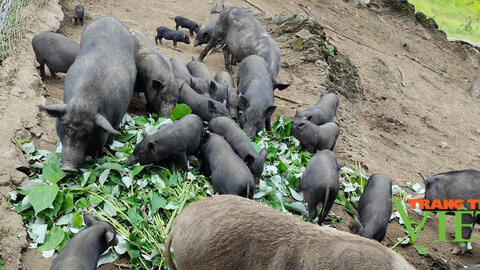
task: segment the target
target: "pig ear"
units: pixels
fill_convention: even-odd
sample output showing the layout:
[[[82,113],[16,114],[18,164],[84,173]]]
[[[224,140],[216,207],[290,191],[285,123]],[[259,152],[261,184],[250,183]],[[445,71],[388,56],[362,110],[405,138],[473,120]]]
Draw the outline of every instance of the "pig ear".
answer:
[[[88,227],[89,227],[98,222],[98,221],[93,215],[89,214],[85,214],[83,217],[83,219],[85,223],[87,226]]]
[[[212,100],[208,100],[208,111],[211,112],[216,112],[217,110],[217,109],[214,102]]]
[[[304,127],[305,129],[306,124],[302,122],[298,124],[298,127],[301,131]]]
[[[116,135],[120,135],[120,132],[114,129],[108,120],[101,114],[97,113],[95,116],[95,124],[100,127],[109,132]]]
[[[290,84],[276,83],[273,84],[273,89],[283,90],[290,86]]]
[[[255,159],[252,155],[248,154],[244,157],[244,161],[247,165],[249,168],[255,161]]]
[[[297,116],[299,114],[299,110],[297,108],[295,111],[295,116]]]
[[[215,95],[217,88],[216,84],[214,83],[216,82],[211,81],[209,87],[209,95],[211,96]]]
[[[248,101],[246,97],[242,95],[240,95],[239,98],[239,107],[242,111],[243,110],[247,107],[248,107]]]
[[[311,115],[307,116],[306,115],[306,120],[311,121],[312,117]]]
[[[105,234],[105,238],[107,246],[113,246],[117,245],[118,241],[117,237],[116,239],[116,234],[112,231],[111,230],[107,230]]]
[[[152,80],[152,85],[153,89],[158,90],[160,90],[164,88],[165,87],[165,83],[161,81],[157,80]]]
[[[42,110],[48,113],[50,116],[55,117],[59,117],[63,116],[66,112],[66,105],[64,104],[52,104],[54,105],[39,106],[40,108],[40,110]]]
[[[147,144],[147,148],[153,150],[155,147],[155,143],[153,142],[148,142]]]
[[[267,108],[265,112],[265,116],[267,117],[271,117],[271,116],[275,110],[276,108],[276,106],[271,106]]]

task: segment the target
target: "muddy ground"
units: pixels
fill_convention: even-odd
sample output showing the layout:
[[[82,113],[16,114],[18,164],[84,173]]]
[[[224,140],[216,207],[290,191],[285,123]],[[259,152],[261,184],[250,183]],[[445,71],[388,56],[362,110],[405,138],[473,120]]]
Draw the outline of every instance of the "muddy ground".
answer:
[[[397,185],[405,186],[409,183],[421,183],[418,172],[430,174],[459,169],[479,168],[480,156],[480,100],[466,94],[479,63],[478,54],[475,50],[449,42],[438,32],[424,28],[411,16],[386,6],[379,10],[359,9],[339,0],[293,1],[269,0],[233,0],[228,3],[261,12],[261,19],[278,43],[282,53],[282,68],[279,79],[292,84],[287,90],[276,92],[277,112],[288,116],[293,115],[296,108],[314,104],[327,90],[330,69],[320,62],[306,62],[304,52],[292,50],[292,37],[282,33],[274,17],[284,12],[294,14],[305,12],[314,16],[319,24],[323,26],[328,40],[357,67],[363,94],[347,99],[342,95],[337,120],[341,125],[341,134],[335,150],[341,162],[352,165],[358,161],[368,173],[383,173],[389,175]],[[0,257],[6,261],[6,269],[48,269],[52,259],[43,259],[37,251],[27,249],[28,241],[21,217],[8,209],[8,192],[27,178],[14,169],[24,162],[21,152],[17,150],[11,140],[33,139],[40,148],[54,150],[58,142],[54,129],[54,120],[39,112],[37,105],[62,102],[63,75],[44,86],[36,70],[31,40],[34,35],[47,30],[57,31],[79,42],[82,28],[73,26],[72,15],[77,1],[44,0],[29,17],[27,28],[14,55],[5,61],[0,68],[0,164]],[[191,0],[160,1],[150,0],[100,0],[85,2],[86,22],[102,15],[114,15],[126,23],[130,28],[143,31],[153,38],[156,26],[174,27],[173,16],[182,15],[199,22],[204,22],[210,7],[205,1]],[[480,261],[480,245],[473,243],[473,254],[458,256],[450,254],[453,243],[437,243],[438,221],[435,217],[428,220],[416,243],[426,245],[431,255],[419,256],[414,247],[398,247],[394,249],[419,269],[427,269],[448,259],[467,266]],[[198,56],[202,48],[180,43],[176,49],[169,41],[156,47],[167,57],[177,57],[185,61]],[[398,237],[404,236],[405,228],[392,220],[384,244],[391,247]],[[223,55],[218,51],[206,57],[205,62],[213,74],[223,69]],[[346,222],[340,229],[346,230],[352,219],[335,205],[334,212],[343,216]],[[143,96],[136,99],[134,110],[141,110]],[[402,1],[384,0],[385,3]],[[473,236],[480,237],[476,230]]]

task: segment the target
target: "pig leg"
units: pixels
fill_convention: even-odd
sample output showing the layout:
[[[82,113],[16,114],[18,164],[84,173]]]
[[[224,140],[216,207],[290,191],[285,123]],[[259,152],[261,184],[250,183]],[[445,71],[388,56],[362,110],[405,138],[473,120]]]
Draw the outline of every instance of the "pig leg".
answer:
[[[39,70],[40,68],[40,74],[43,82],[46,83],[47,83],[45,72],[45,64],[43,61],[40,65]]]
[[[177,40],[173,40],[173,43],[174,47],[177,47]]]
[[[184,153],[180,153],[177,157],[180,163],[182,170],[186,172],[188,171],[188,162],[186,152],[182,152]]]
[[[213,42],[209,42],[199,56],[198,61],[202,62],[205,57],[208,53],[214,46],[214,43]]]
[[[225,45],[222,49],[222,50],[224,57],[225,67],[227,71],[231,74],[233,74],[233,70],[231,64],[231,55],[229,50],[227,46]]]
[[[77,24],[78,18],[74,18],[75,22],[75,27]]]
[[[176,24],[176,30],[177,32],[179,28],[179,24]]]
[[[468,214],[462,214],[462,224],[472,224],[472,227],[462,227],[462,238],[465,239],[470,239],[473,227],[475,223],[475,219],[472,215]],[[468,251],[467,248],[467,242],[460,242],[451,252],[454,254],[464,254]]]
[[[308,194],[307,198],[307,202],[308,208],[309,218],[312,220],[314,220],[318,213],[317,212],[317,206],[320,200],[321,199],[314,197],[316,196],[311,196],[314,194]]]
[[[82,27],[83,27],[83,18],[84,17],[80,18],[80,22]]]
[[[190,36],[193,37],[193,30],[191,29],[189,29]]]

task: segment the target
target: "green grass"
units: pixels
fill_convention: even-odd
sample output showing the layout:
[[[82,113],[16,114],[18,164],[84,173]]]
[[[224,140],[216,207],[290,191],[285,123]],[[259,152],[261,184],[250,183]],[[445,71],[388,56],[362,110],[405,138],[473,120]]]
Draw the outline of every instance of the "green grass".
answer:
[[[426,16],[434,19],[439,26],[440,29],[446,32],[447,36],[470,40],[476,42],[480,41],[480,0],[409,0],[409,2],[415,5],[416,12],[423,12]]]
[[[19,37],[26,18],[21,12],[22,8],[28,4],[28,0],[14,0],[11,5],[5,20],[3,28],[0,34],[0,64],[10,54],[15,42]]]

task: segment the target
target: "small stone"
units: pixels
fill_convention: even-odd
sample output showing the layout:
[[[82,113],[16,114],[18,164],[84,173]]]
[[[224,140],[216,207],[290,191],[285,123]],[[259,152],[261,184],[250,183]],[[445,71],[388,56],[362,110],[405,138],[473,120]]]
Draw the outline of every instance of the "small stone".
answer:
[[[478,134],[480,134],[480,129],[476,129],[475,132]]]
[[[16,87],[12,89],[10,93],[11,95],[19,97],[22,93],[23,93],[25,92],[18,87]]]
[[[328,67],[328,65],[325,61],[321,60],[317,60],[316,62],[315,60],[315,64],[321,68],[324,69]]]
[[[444,141],[445,142],[441,142],[439,146],[439,147],[443,148],[447,148],[448,144],[448,143]]]

